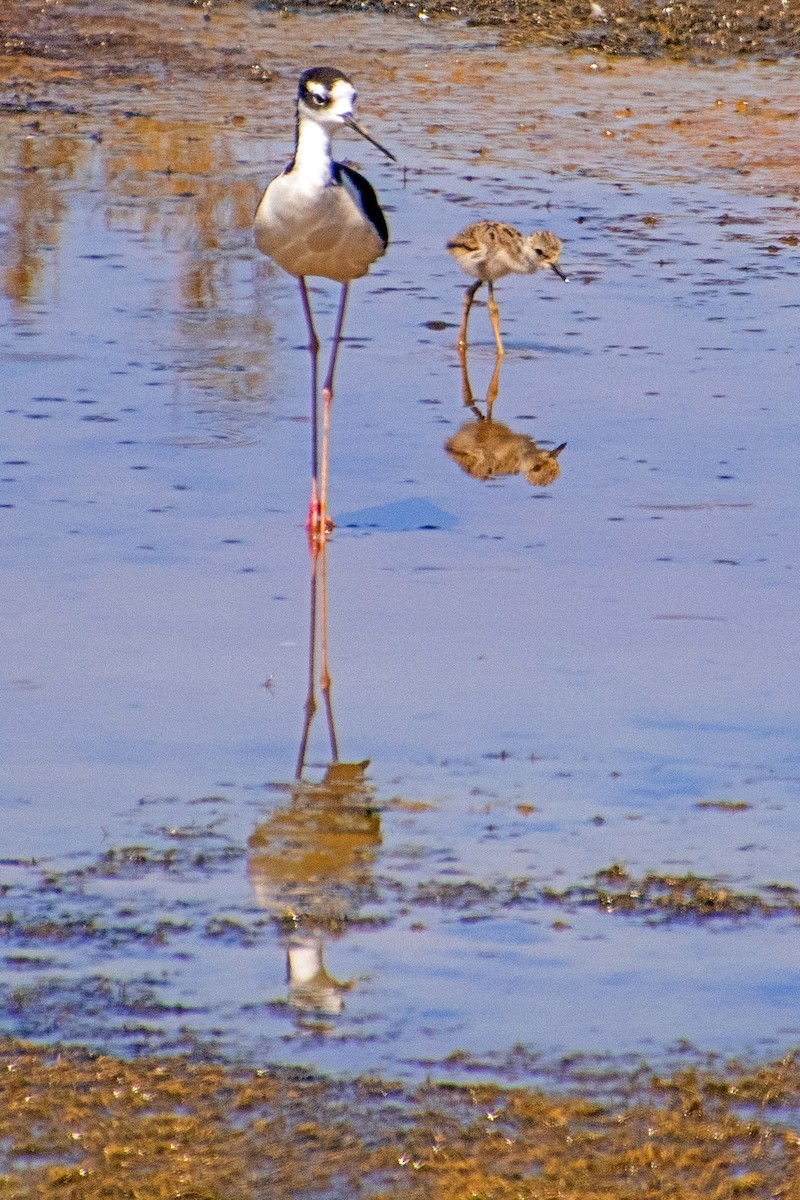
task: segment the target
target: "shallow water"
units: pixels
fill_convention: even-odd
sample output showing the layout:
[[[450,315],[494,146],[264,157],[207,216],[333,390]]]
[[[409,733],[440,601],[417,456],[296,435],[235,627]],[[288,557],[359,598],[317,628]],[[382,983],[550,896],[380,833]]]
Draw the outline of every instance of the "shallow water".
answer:
[[[798,884],[797,545],[798,187],[789,170],[799,102],[790,67],[688,68],[509,51],[484,31],[356,17],[292,18],[227,12],[185,28],[203,56],[251,38],[277,79],[173,70],[92,83],[42,64],[13,65],[0,177],[3,266],[2,605],[2,853],[7,919],[2,981],[10,1030],[132,1049],[203,1037],[229,1053],[302,1061],[324,1069],[409,1072],[458,1050],[500,1056],[519,1043],[545,1055],[576,1051],[661,1055],[685,1039],[701,1049],[766,1053],[798,1043],[797,912],[658,920],[547,898],[618,862],[631,874],[707,875],[744,894]],[[308,359],[296,286],[254,251],[249,222],[261,187],[289,156],[294,77],[312,59],[334,61],[357,78],[363,122],[407,164],[405,174],[359,143],[339,145],[376,183],[393,228],[390,252],[353,291],[333,413],[332,507],[338,526],[325,556],[332,696],[340,759],[370,766],[317,788],[293,784],[308,680],[310,564],[302,527],[308,496]],[[478,481],[446,454],[445,443],[468,421],[455,342],[465,280],[442,246],[466,222],[486,216],[558,232],[569,278],[510,279],[497,286],[507,351],[494,418],[547,447],[565,443],[559,479],[542,489],[517,476]],[[494,368],[494,340],[482,305],[471,316],[470,383],[480,400]],[[331,758],[321,695],[303,775],[318,784]],[[328,331],[337,290],[321,283],[313,298]],[[329,973],[302,986],[321,956]]]

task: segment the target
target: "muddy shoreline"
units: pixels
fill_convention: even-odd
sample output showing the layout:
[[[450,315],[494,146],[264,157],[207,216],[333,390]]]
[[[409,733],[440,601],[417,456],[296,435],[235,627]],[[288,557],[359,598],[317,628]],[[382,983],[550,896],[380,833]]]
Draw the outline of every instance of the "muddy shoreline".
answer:
[[[556,1195],[563,1197],[748,1196],[789,1195],[797,1161],[798,1067],[792,1057],[751,1070],[734,1063],[682,1069],[663,1077],[646,1070],[610,1072],[587,1063],[564,1063],[560,1088],[535,1089],[479,1084],[427,1084],[412,1092],[377,1076],[347,1085],[311,1078],[301,1070],[234,1069],[173,1058],[126,1061],[65,1048],[54,1053],[7,1039],[0,1046],[3,1192],[12,1197],[174,1198],[326,1197],[346,1195],[353,1198],[423,1197],[450,1200],[467,1196],[514,1200]]]
[[[682,0],[668,5],[656,0],[544,0],[535,4],[530,0],[357,0],[313,0],[304,4],[258,4],[251,7],[287,16],[307,12],[371,12],[415,20],[440,20],[445,40],[448,22],[459,21],[478,26],[502,28],[510,49],[529,45],[618,56],[715,62],[749,59],[776,61],[800,55],[800,3],[796,0],[743,0],[733,7],[715,0]],[[93,5],[85,0],[63,0],[45,7],[30,0],[8,0],[0,14],[1,56],[38,60],[111,76],[129,71],[134,58],[141,66],[150,61],[175,66],[179,45],[183,67],[234,75],[255,70],[251,48],[234,45],[215,55],[213,64],[205,61],[199,45],[181,44],[180,27],[190,31],[230,10],[246,12],[250,0],[152,0],[138,7],[150,10],[152,21],[135,20],[131,4]]]

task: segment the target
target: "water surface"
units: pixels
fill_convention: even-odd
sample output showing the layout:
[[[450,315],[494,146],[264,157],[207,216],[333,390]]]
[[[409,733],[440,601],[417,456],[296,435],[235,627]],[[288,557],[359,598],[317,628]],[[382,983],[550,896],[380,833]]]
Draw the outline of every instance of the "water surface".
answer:
[[[207,24],[183,11],[162,76],[145,62],[82,87],[90,68],[4,60],[9,99],[0,173],[2,432],[2,874],[8,918],[2,974],[8,1029],[129,1049],[206,1038],[224,1050],[340,1070],[408,1071],[457,1051],[501,1055],[518,1043],[546,1055],[580,1051],[661,1055],[685,1039],[703,1049],[768,1053],[797,1043],[797,912],[662,921],[545,899],[618,862],[632,875],[704,875],[739,893],[770,895],[769,884],[797,885],[797,280],[797,183],[790,170],[798,101],[790,67],[691,68],[508,50],[497,33],[358,17],[293,17],[224,11]],[[299,787],[294,781],[308,679],[311,565],[302,526],[308,498],[309,365],[296,285],[254,250],[249,225],[261,187],[290,157],[295,77],[310,61],[333,61],[357,79],[362,119],[407,167],[403,172],[347,138],[338,148],[376,183],[393,229],[389,253],[353,291],[335,398],[331,498],[337,523],[324,562],[333,712],[340,760],[370,765],[335,779],[321,694]],[[463,224],[482,217],[558,232],[570,280],[510,278],[497,285],[506,349],[494,419],[545,447],[563,444],[560,478],[541,489],[519,475],[476,480],[444,448],[470,422],[455,343],[465,280],[442,247]],[[480,402],[496,362],[484,307],[471,315],[470,384]],[[214,74],[221,48],[247,46],[264,69]],[[336,289],[320,281],[313,298],[326,333],[335,315]],[[325,961],[310,990],[297,980]],[[196,71],[181,58],[195,38]]]

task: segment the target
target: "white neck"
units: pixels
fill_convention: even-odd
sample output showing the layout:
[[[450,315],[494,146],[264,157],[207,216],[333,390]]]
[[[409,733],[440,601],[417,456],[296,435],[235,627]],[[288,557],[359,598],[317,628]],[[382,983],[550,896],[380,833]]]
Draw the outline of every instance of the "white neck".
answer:
[[[302,180],[312,185],[326,184],[329,180],[331,175],[331,133],[329,129],[315,121],[307,118],[300,118],[293,171]]]

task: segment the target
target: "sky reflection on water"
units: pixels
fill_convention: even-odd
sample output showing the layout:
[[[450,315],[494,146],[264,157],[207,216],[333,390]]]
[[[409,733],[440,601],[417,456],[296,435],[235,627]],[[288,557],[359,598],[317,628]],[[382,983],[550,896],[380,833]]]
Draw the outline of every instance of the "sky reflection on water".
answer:
[[[142,921],[186,906],[190,931],[158,948],[88,951],[100,978],[158,975],[157,994],[199,1011],[152,1017],[154,1028],[223,1029],[223,1043],[342,1069],[509,1047],[656,1051],[682,1038],[734,1050],[796,1043],[796,917],[663,927],[599,912],[478,905],[465,912],[408,901],[434,879],[495,887],[519,876],[564,886],[608,865],[719,876],[742,891],[797,879],[797,317],[796,198],[767,162],[749,161],[750,176],[721,174],[710,152],[686,154],[694,122],[740,118],[734,104],[747,91],[755,129],[772,122],[787,78],[782,67],[734,72],[626,64],[599,81],[589,62],[471,48],[466,29],[439,51],[434,31],[408,48],[406,26],[361,21],[360,36],[401,42],[393,86],[421,71],[431,82],[408,85],[402,123],[387,101],[380,65],[363,68],[362,116],[409,164],[408,177],[347,142],[387,203],[394,240],[388,256],[354,291],[333,416],[332,505],[340,524],[328,551],[331,671],[341,759],[370,762],[358,815],[366,841],[325,878],[307,866],[291,882],[305,904],[339,904],[295,956],[322,954],[344,1007],[323,1029],[286,1003],[292,895],[275,889],[272,838],[312,833],[322,793],[291,790],[307,683],[309,562],[302,528],[308,489],[308,363],[295,285],[255,252],[249,229],[258,188],[287,157],[293,77],[302,62],[300,23],[285,47],[285,75],[255,114],[250,83],[115,97],[104,117],[100,93],[78,114],[65,107],[13,116],[0,169],[3,275],[2,627],[8,650],[2,676],[4,860],[41,859],[37,866],[6,866],[22,913],[38,907],[37,871],[89,865],[108,847],[179,838],[203,797],[233,853],[208,879],[153,868],[143,880],[93,882],[86,895],[42,904],[86,906],[106,923],[135,900]],[[456,468],[445,446],[468,417],[455,345],[464,281],[442,246],[466,220],[488,216],[554,228],[564,240],[570,287],[502,281],[505,359],[494,416],[544,446],[562,445],[560,476],[544,489],[512,475],[483,482]],[[469,82],[489,101],[501,69],[515,85],[537,71],[537,117],[525,131],[497,103],[497,144],[471,126],[462,85],[437,86],[459,55],[475,66]],[[468,362],[476,396],[490,388],[495,348],[482,312]],[[68,939],[41,968],[42,978],[85,980],[86,944]],[[251,939],[211,936],[208,924],[228,915],[255,930]],[[315,731],[308,747],[312,783],[331,761],[324,737]],[[351,519],[369,513],[441,513],[418,524]],[[96,1024],[76,1016],[75,1037],[111,1037],[104,1006]],[[32,976],[9,954],[1,973],[7,989]],[[353,18],[313,26],[336,48]],[[632,109],[611,139],[600,135],[626,98]],[[331,324],[337,291],[322,286],[317,301]],[[273,867],[259,875],[254,848],[265,839]],[[706,800],[748,803],[743,810],[697,809]],[[676,94],[686,107],[684,126],[669,128]],[[28,1033],[46,1032],[48,1018],[32,1008]]]

